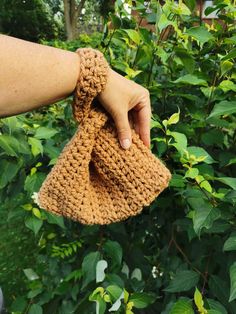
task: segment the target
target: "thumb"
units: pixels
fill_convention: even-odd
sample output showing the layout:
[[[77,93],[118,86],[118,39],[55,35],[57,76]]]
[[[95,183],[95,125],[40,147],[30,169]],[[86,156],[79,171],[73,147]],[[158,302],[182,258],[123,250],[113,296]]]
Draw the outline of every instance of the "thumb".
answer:
[[[121,145],[124,149],[128,149],[130,147],[132,139],[131,134],[131,130],[128,117],[128,112],[120,112],[113,117],[117,130],[119,141]]]

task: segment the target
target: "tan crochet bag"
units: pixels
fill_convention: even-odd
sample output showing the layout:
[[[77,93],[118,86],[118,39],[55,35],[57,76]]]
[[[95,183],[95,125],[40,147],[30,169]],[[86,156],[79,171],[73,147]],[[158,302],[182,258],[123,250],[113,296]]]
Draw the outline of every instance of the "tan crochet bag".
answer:
[[[159,159],[145,146],[137,133],[132,128],[132,146],[127,150],[121,149],[114,122],[95,98],[104,88],[106,84],[109,66],[102,53],[91,48],[81,48],[76,51],[80,57],[80,78],[74,93],[73,104],[73,113],[76,120],[80,123],[78,129],[72,138],[64,148],[57,161],[38,192],[38,203],[40,207],[55,214],[67,217],[85,224],[107,224],[123,220],[140,213],[143,207],[149,205],[168,185],[171,175],[169,171]]]

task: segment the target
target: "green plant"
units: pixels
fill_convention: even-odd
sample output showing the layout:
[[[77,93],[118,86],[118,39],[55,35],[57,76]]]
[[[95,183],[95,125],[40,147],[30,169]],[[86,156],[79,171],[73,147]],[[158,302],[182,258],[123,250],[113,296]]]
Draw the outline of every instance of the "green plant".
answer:
[[[0,3],[0,31],[8,35],[20,38],[31,41],[37,42],[41,39],[51,39],[57,36],[62,37],[63,33],[63,27],[57,19],[54,19],[52,9],[46,1],[40,0],[26,0],[22,1],[16,0],[1,0]]]
[[[5,175],[1,177],[0,186],[1,207],[9,208],[9,214],[12,219],[18,214],[24,216],[26,226],[33,230],[38,241],[38,253],[35,264],[25,269],[28,291],[27,295],[19,295],[9,309],[13,313],[108,313],[109,309],[115,313],[182,314],[186,313],[215,314],[236,313],[235,219],[236,199],[235,157],[236,125],[236,70],[235,3],[227,0],[214,1],[214,6],[205,12],[217,11],[221,21],[214,20],[211,26],[204,23],[194,13],[195,1],[181,1],[177,4],[170,0],[161,5],[156,1],[145,2],[141,0],[136,2],[136,11],[153,25],[153,31],[149,31],[133,18],[130,19],[121,1],[116,1],[115,14],[109,14],[113,26],[112,30],[106,23],[101,41],[92,39],[88,44],[104,52],[112,67],[117,71],[149,89],[151,97],[153,114],[151,127],[152,151],[166,163],[173,175],[169,188],[138,216],[121,223],[104,226],[85,226],[50,215],[35,205],[31,197],[38,189],[62,148],[75,130],[75,125],[71,118],[71,110],[67,101],[27,114],[2,120],[0,141],[2,170]],[[65,44],[57,42],[57,46],[66,48]],[[74,42],[69,49],[77,48]]]

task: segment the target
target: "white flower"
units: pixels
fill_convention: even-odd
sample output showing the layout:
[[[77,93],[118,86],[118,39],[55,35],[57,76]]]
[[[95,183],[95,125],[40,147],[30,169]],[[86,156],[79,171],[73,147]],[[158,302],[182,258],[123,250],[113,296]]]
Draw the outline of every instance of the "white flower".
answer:
[[[37,192],[34,192],[31,197],[33,199],[34,203],[35,203],[40,207],[39,201],[38,194]]]

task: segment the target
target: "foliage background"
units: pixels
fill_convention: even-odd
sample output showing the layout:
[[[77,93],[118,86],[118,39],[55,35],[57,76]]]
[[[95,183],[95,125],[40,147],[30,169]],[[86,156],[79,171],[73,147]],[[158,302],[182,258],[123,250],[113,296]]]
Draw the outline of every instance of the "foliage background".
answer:
[[[154,26],[152,32],[144,28],[134,18],[130,18],[121,1],[115,2],[115,13],[110,13],[102,34],[82,35],[77,41],[65,42],[58,40],[49,41],[41,40],[41,43],[74,51],[78,47],[93,47],[101,50],[115,70],[149,89],[152,102],[152,151],[166,163],[173,175],[170,187],[138,216],[109,226],[85,226],[49,214],[35,205],[31,197],[38,189],[67,141],[71,138],[77,127],[72,118],[69,98],[51,106],[14,117],[5,118],[0,120],[0,170],[0,222],[0,284],[5,293],[8,313],[51,314],[84,313],[108,313],[109,309],[116,313],[180,314],[204,313],[215,314],[236,313],[236,217],[236,158],[235,154],[236,128],[236,68],[235,3],[227,0],[214,1],[214,5],[206,13],[217,11],[220,19],[207,26],[195,13],[195,1],[181,1],[177,4],[170,0],[161,5],[156,1],[136,1],[136,10]]]

